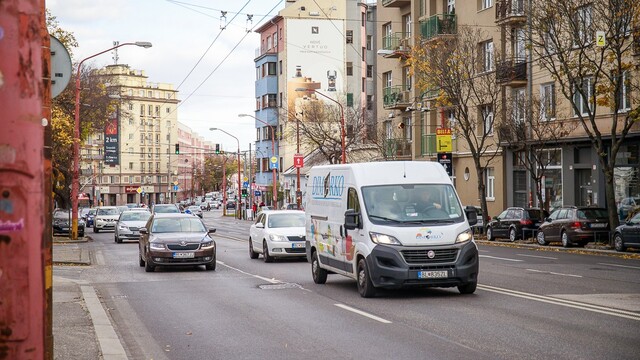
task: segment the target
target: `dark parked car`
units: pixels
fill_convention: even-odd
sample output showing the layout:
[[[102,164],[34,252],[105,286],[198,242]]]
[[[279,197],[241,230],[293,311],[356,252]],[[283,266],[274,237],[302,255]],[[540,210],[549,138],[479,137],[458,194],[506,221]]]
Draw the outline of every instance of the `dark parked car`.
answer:
[[[83,208],[80,216],[85,223],[86,228],[87,227],[92,227],[94,222],[94,218],[96,213],[96,209],[94,208]]]
[[[52,226],[53,230],[53,234],[64,234],[68,235],[70,233],[71,213],[65,210],[56,210],[53,214],[53,222]],[[85,222],[80,218],[78,220],[78,237],[84,237]]]
[[[627,247],[631,247],[640,248],[640,212],[639,212],[625,223],[617,227],[614,232],[614,246],[617,251],[625,251]]]
[[[537,241],[540,245],[547,245],[551,242],[560,241],[564,247],[569,247],[575,244],[583,246],[589,242],[598,239],[608,239],[609,232],[608,215],[607,210],[603,208],[591,207],[584,207],[566,206],[555,210],[545,220],[538,230]]]
[[[197,217],[187,214],[165,213],[154,213],[145,226],[140,228],[139,253],[139,265],[149,272],[153,272],[156,266],[191,265],[196,266],[204,264],[207,270],[216,270],[216,243],[210,236],[215,232],[215,228],[207,229],[202,220]]]
[[[513,242],[528,235],[534,236],[536,231],[545,217],[549,215],[547,211],[536,208],[532,208],[510,207],[505,210],[499,215],[493,218],[487,225],[487,239],[491,241],[497,238],[506,238]]]
[[[640,197],[629,197],[621,200],[618,206],[619,217],[622,222],[626,220],[630,213],[632,213],[634,209],[640,207]]]

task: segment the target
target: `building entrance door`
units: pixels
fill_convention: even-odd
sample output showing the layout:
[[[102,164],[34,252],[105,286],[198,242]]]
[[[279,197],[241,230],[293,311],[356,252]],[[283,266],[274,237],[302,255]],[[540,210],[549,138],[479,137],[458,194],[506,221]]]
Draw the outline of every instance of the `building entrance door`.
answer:
[[[589,206],[594,204],[591,171],[590,169],[575,169],[576,183],[576,206]]]

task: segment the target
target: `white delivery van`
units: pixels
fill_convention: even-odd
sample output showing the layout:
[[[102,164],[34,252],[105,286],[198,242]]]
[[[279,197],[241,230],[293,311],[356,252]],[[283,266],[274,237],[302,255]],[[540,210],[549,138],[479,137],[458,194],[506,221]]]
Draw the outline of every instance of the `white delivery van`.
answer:
[[[439,162],[403,161],[316,166],[310,170],[307,185],[305,215],[307,258],[311,264],[314,283],[325,284],[328,274],[341,274],[356,280],[359,293],[364,297],[374,296],[377,288],[397,288],[409,286],[440,287],[457,287],[461,294],[470,294],[476,290],[479,265],[478,252],[470,226],[477,221],[476,211],[473,207],[463,208],[447,173]]]

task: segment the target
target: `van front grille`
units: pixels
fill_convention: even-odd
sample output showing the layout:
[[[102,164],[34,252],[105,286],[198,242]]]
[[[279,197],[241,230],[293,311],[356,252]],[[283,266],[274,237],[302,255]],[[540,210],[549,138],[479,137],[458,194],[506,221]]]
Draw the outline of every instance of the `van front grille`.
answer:
[[[425,264],[444,263],[455,262],[458,253],[458,249],[422,249],[418,250],[402,250],[401,252],[405,260],[409,264]],[[428,255],[430,251],[434,252],[435,256],[431,259]]]

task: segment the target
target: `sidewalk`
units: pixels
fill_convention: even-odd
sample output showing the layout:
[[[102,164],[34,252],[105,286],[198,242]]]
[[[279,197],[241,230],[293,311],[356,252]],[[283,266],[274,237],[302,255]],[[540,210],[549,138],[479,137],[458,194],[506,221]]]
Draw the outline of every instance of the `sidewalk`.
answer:
[[[54,359],[90,359],[123,360],[128,358],[104,308],[93,287],[83,281],[69,279],[59,276],[53,276],[53,319]],[[53,246],[53,257],[52,261],[54,266],[91,266],[91,252],[87,243],[91,240],[86,237],[82,240],[72,241],[64,238],[54,237]]]

